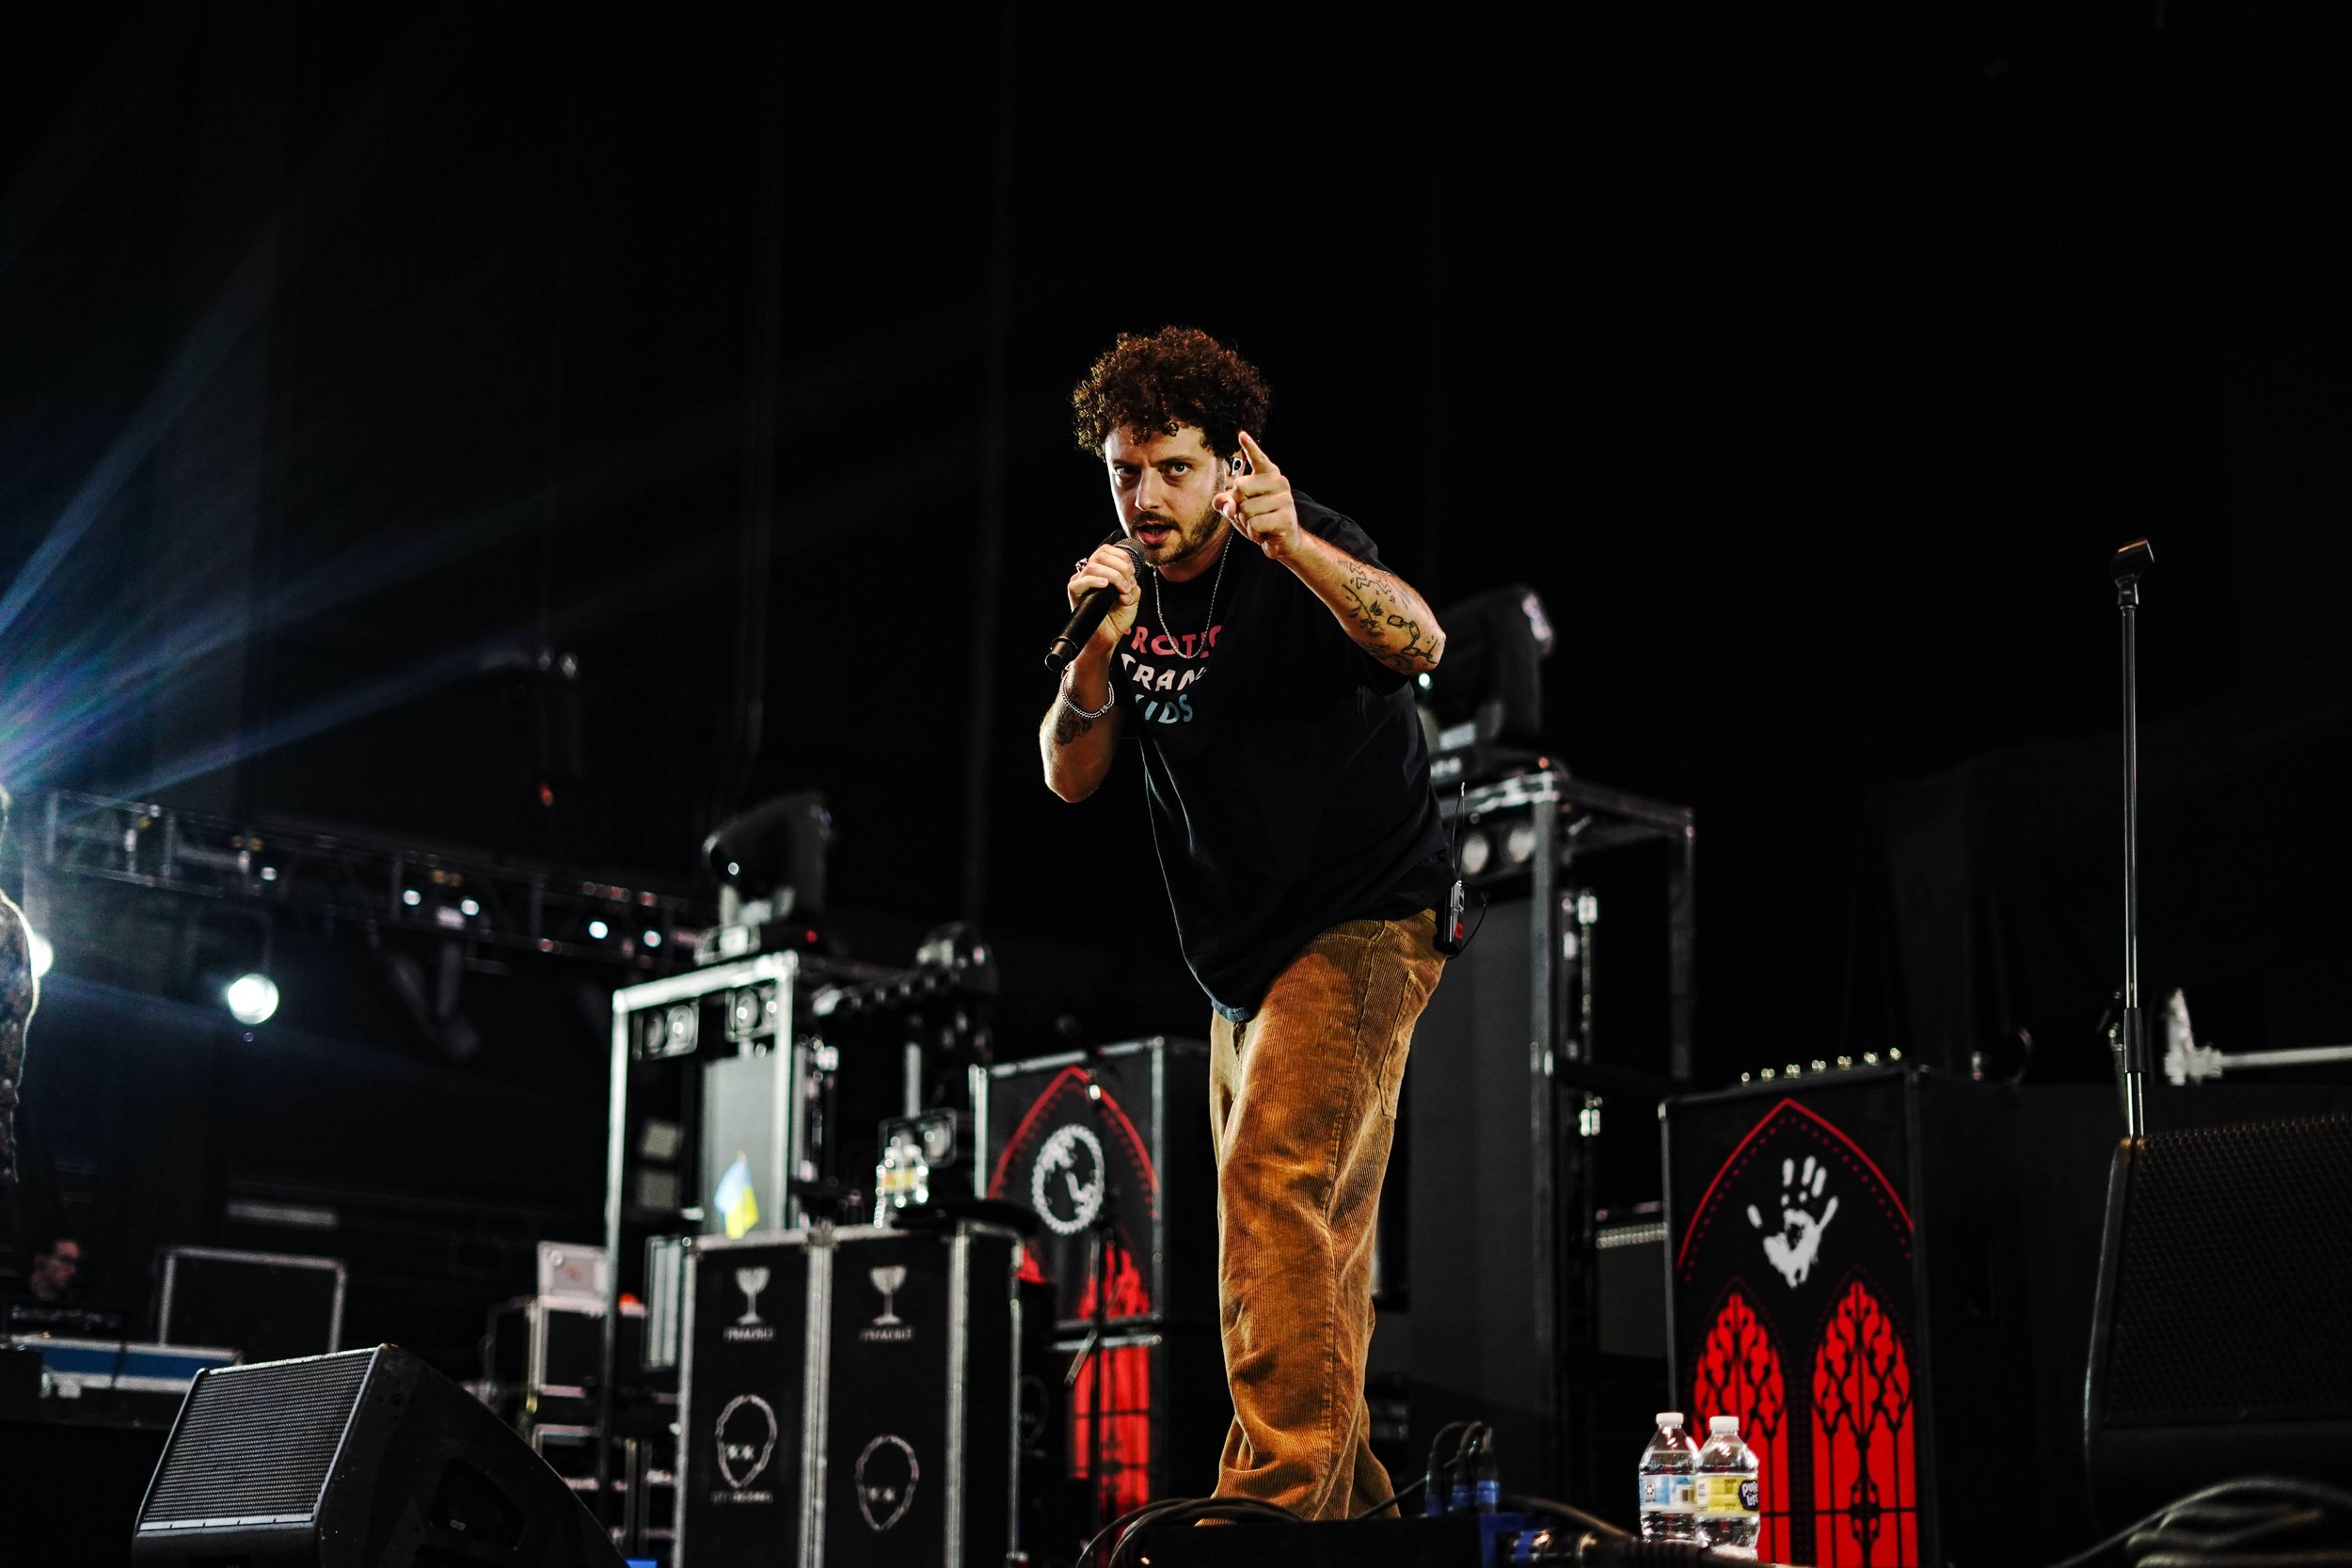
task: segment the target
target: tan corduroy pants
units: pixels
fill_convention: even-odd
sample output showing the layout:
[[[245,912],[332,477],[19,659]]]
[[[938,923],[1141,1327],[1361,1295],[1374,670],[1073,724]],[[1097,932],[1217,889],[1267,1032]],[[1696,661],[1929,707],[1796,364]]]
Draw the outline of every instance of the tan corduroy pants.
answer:
[[[1375,1226],[1413,1027],[1437,985],[1445,960],[1433,949],[1434,915],[1427,911],[1407,919],[1347,921],[1317,936],[1278,977],[1253,1019],[1238,1026],[1216,1015],[1212,1025],[1210,1103],[1218,1175],[1219,1276],[1223,1350],[1234,1416],[1223,1450],[1216,1494],[1272,1501],[1311,1520],[1346,1517],[1391,1496],[1391,1479],[1370,1450],[1363,1373],[1373,1323],[1371,1275]]]

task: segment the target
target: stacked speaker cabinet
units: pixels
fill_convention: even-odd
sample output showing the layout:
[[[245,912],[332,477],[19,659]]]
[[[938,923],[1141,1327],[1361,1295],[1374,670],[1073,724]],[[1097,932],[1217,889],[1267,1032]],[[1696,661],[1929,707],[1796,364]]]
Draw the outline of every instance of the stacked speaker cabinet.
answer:
[[[917,1562],[960,1568],[1003,1563],[1017,1547],[1016,1381],[1020,1326],[1015,1283],[1015,1237],[985,1225],[962,1223],[942,1231],[905,1232],[864,1227],[698,1242],[693,1249],[684,1312],[676,1568],[722,1568],[752,1560],[814,1568],[873,1568]]]
[[[1665,1110],[1673,1398],[1693,1422],[1734,1414],[1760,1463],[1764,1558],[1830,1568],[1971,1568],[2016,1560],[2015,1528],[2033,1495],[2024,1462],[2034,1451],[2030,1366],[2016,1203],[2015,1091],[1896,1066],[1835,1072],[1671,1101]]]
[[[976,1183],[982,1196],[1019,1202],[1039,1213],[1041,1232],[1023,1249],[1022,1278],[1051,1289],[1056,1322],[1049,1352],[1030,1380],[1050,1396],[1075,1371],[1058,1406],[1062,1441],[1046,1445],[1094,1488],[1105,1512],[1116,1514],[1152,1497],[1207,1494],[1231,1409],[1225,1398],[1216,1302],[1215,1170],[1208,1121],[1206,1045],[1156,1037],[973,1069],[974,1114],[987,1139]]]
[[[1408,1395],[1414,1451],[1424,1451],[1442,1424],[1466,1418],[1488,1422],[1513,1489],[1572,1497],[1617,1474],[1619,1456],[1596,1451],[1599,1297],[1595,1228],[1607,1126],[1639,1146],[1654,1135],[1656,1102],[1688,1072],[1694,933],[1692,895],[1694,814],[1540,768],[1441,799],[1470,880],[1488,900],[1467,951],[1451,961],[1414,1034],[1398,1156],[1384,1201],[1384,1279],[1392,1283],[1382,1311],[1409,1303]],[[1595,1004],[1598,974],[1655,977],[1657,985],[1608,982],[1626,1004],[1613,1037]],[[1632,1172],[1643,1200],[1656,1196],[1653,1144]],[[1639,902],[1656,918],[1636,922],[1627,910]],[[1623,891],[1592,894],[1596,877]],[[1595,956],[1607,928],[1609,959]],[[1662,942],[1632,936],[1663,928]]]

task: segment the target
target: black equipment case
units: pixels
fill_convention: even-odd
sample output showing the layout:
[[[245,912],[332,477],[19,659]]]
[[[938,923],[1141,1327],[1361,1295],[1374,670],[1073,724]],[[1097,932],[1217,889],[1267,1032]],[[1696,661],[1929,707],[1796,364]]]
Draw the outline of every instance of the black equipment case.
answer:
[[[1018,1239],[1009,1231],[970,1221],[923,1232],[857,1227],[694,1240],[684,1314],[676,1568],[726,1568],[737,1562],[793,1563],[800,1568],[873,1568],[915,1561],[953,1568],[1002,1563],[1012,1549],[1018,1513],[1016,1433],[1020,1312],[1015,1288]]]

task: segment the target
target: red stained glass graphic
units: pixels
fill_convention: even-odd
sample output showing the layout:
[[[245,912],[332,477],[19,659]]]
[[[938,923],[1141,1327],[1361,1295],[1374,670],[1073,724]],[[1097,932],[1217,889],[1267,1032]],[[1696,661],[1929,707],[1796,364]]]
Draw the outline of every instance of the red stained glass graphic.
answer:
[[[1812,1437],[1815,1540],[1819,1568],[1916,1568],[1919,1559],[1914,1402],[1907,1347],[1896,1324],[1863,1280],[1854,1277],[1844,1287],[1822,1332],[1814,1365]]]
[[[1729,1290],[1697,1356],[1692,1391],[1691,1430],[1703,1442],[1708,1418],[1728,1413],[1740,1417],[1741,1435],[1757,1457],[1761,1511],[1760,1555],[1768,1560],[1788,1561],[1791,1533],[1788,1407],[1780,1354],[1750,1302],[1736,1286]]]
[[[1071,1403],[1073,1430],[1070,1449],[1073,1478],[1092,1475],[1093,1414],[1099,1386],[1106,1393],[1103,1407],[1103,1466],[1101,1485],[1106,1516],[1120,1515],[1149,1501],[1151,1451],[1150,1407],[1152,1394],[1148,1348],[1134,1344],[1097,1351],[1079,1372]],[[1151,1308],[1150,1297],[1130,1253],[1122,1248],[1116,1252],[1108,1304],[1111,1318],[1144,1316]],[[1094,1310],[1095,1280],[1089,1274],[1079,1299],[1077,1315],[1090,1318]]]

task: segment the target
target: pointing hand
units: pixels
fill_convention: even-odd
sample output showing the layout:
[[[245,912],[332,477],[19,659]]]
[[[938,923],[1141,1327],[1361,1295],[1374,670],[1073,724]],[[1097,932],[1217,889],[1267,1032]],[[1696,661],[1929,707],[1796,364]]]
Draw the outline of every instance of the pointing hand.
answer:
[[[1238,475],[1216,497],[1216,508],[1244,535],[1279,562],[1297,548],[1300,527],[1290,482],[1247,430],[1238,434],[1248,465],[1247,471]]]

